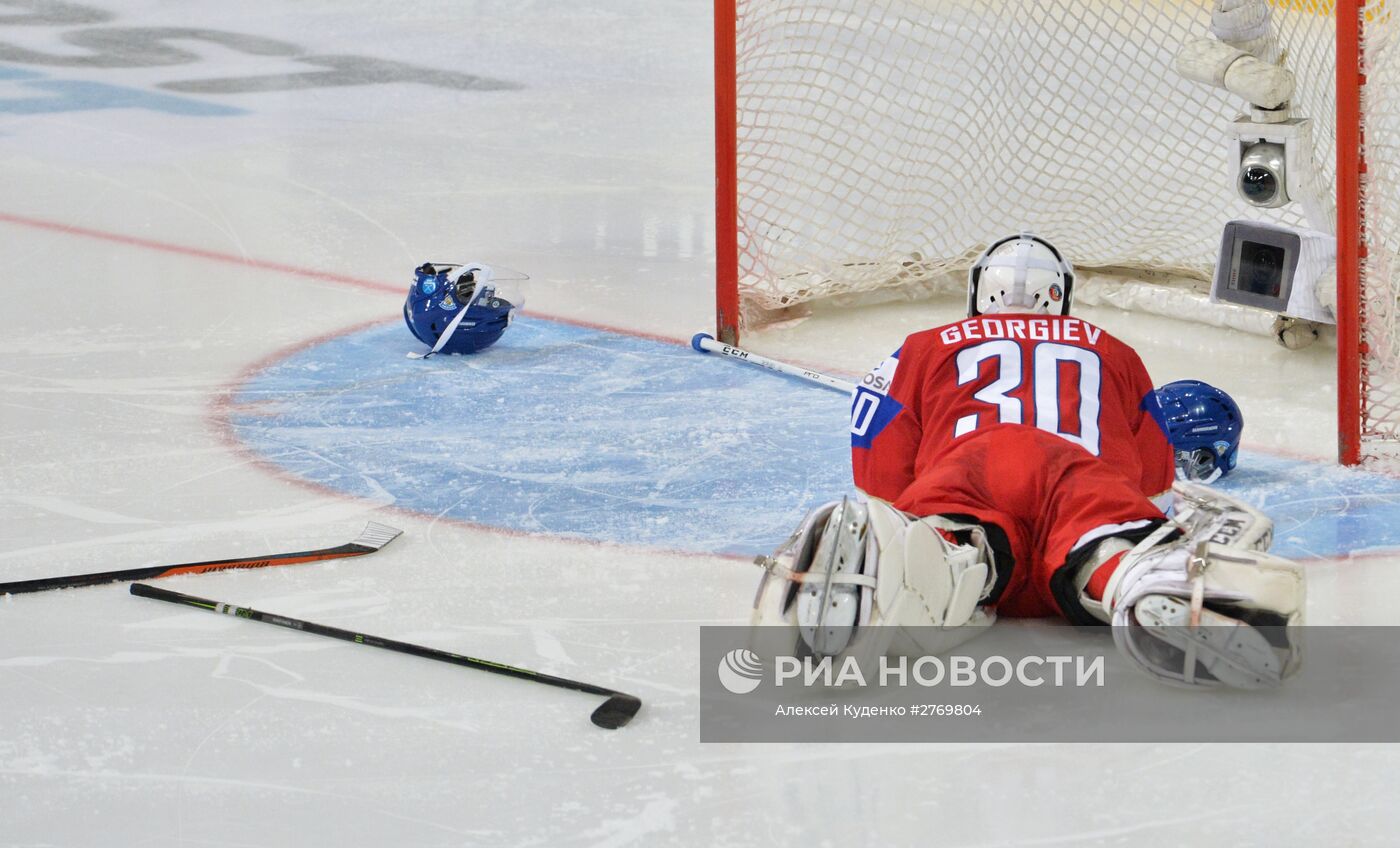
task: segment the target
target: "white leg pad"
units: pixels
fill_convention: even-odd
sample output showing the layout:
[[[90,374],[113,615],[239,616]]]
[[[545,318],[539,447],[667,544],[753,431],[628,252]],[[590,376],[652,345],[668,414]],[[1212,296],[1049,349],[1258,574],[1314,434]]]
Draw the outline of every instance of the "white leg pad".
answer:
[[[889,594],[897,593],[902,612],[889,623],[907,626],[958,627],[970,621],[989,584],[990,570],[980,551],[971,546],[957,545],[946,540],[930,520],[922,519],[911,524],[905,531],[904,555],[905,573],[902,581],[894,586],[892,580],[882,586]]]
[[[1267,554],[1203,542],[1179,541],[1162,545],[1151,537],[1124,557],[1106,592],[1112,612],[1113,637],[1121,652],[1150,675],[1165,682],[1189,686],[1228,686],[1242,688],[1274,687],[1298,670],[1301,660],[1299,639],[1305,600],[1303,571],[1296,563]]]
[[[1165,663],[1172,671],[1167,675],[1154,675],[1169,682],[1191,685],[1205,685],[1199,678],[1200,668],[1225,685],[1235,688],[1255,689],[1276,687],[1282,683],[1284,668],[1283,662],[1263,634],[1253,627],[1208,609],[1199,611],[1198,624],[1192,625],[1193,615],[1190,601],[1162,595],[1146,595],[1133,607],[1134,615],[1146,638],[1131,638],[1127,641],[1140,664],[1147,668],[1160,670],[1164,663],[1151,661],[1139,654],[1159,641],[1174,649],[1181,659]],[[1175,671],[1178,666],[1181,670],[1179,679]]]
[[[871,525],[894,531],[881,541],[874,608],[866,632],[857,636],[853,652],[863,666],[874,663],[878,657],[892,652],[920,656],[942,653],[982,632],[996,620],[994,611],[981,605],[992,589],[995,573],[983,531],[979,526],[958,523],[937,515],[898,523],[890,515],[902,515],[885,503],[872,498],[870,506]],[[966,545],[948,541],[939,531],[971,531],[976,545]]]
[[[954,523],[937,515],[915,520],[873,497],[862,504],[849,501],[828,503],[813,511],[775,555],[756,560],[766,570],[755,601],[753,624],[795,627],[806,649],[821,656],[855,655],[864,663],[888,652],[897,634],[908,629],[903,645],[945,641],[925,633],[947,634],[950,645],[964,641],[994,620],[994,613],[981,607],[995,580],[994,566],[980,526]],[[949,541],[938,530],[969,531],[976,545],[964,545]]]

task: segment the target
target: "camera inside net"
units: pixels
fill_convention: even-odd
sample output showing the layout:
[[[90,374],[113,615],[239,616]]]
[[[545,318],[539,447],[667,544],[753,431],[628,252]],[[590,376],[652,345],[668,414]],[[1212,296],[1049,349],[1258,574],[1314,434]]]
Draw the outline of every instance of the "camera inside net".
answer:
[[[1312,120],[1298,117],[1262,120],[1255,115],[1240,117],[1230,125],[1229,131],[1236,192],[1243,201],[1257,208],[1274,209],[1296,202],[1312,227],[1321,230],[1331,228],[1330,199],[1322,191],[1315,171]]]
[[[1285,142],[1257,141],[1241,145],[1236,185],[1237,192],[1242,199],[1254,206],[1264,208],[1274,208],[1284,206],[1289,202],[1287,156]]]

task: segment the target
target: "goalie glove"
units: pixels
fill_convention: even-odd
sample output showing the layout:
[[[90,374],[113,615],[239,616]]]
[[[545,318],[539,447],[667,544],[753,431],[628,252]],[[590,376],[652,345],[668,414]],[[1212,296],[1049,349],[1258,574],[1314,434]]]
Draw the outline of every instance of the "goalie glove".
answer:
[[[1303,621],[1304,581],[1302,570],[1296,563],[1257,551],[1228,547],[1203,540],[1161,541],[1174,531],[1166,524],[1123,557],[1105,592],[1116,646],[1131,661],[1159,681],[1186,686],[1252,688],[1272,688],[1297,671],[1300,663],[1299,628]]]

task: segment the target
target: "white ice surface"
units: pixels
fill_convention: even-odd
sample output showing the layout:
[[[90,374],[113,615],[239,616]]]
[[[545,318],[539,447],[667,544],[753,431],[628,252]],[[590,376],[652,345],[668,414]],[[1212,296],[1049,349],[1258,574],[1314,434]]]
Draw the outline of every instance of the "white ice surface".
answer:
[[[1390,845],[1400,819],[1393,798],[1400,757],[1392,746],[1285,745],[703,746],[697,742],[697,625],[741,622],[757,575],[742,561],[508,535],[392,513],[268,475],[226,439],[210,415],[230,382],[281,349],[367,321],[395,318],[408,268],[425,258],[485,259],[532,274],[531,310],[681,339],[711,323],[713,251],[708,3],[665,0],[599,2],[189,3],[107,3],[114,27],[199,26],[283,39],[316,54],[358,54],[492,76],[522,85],[514,91],[458,92],[412,84],[198,97],[248,110],[242,117],[184,118],[131,109],[0,115],[0,280],[0,579],[318,547],[351,538],[368,517],[401,526],[407,535],[371,559],[166,580],[172,588],[595,681],[639,694],[647,705],[632,727],[610,734],[586,724],[594,699],[130,598],[119,585],[0,599],[0,845],[126,846],[455,845]],[[1251,421],[1253,446],[1323,458],[1334,451],[1332,352],[1290,354],[1257,339],[1108,311],[1089,315],[1140,349],[1159,381],[1195,376],[1230,387]],[[881,358],[909,331],[954,316],[956,303],[828,309],[801,325],[753,335],[753,348],[851,373]],[[1395,556],[1309,563],[1312,622],[1395,624]],[[289,58],[256,58],[205,43],[192,64],[146,69],[0,65],[151,91],[168,80],[305,71]],[[83,55],[53,27],[0,24],[0,42],[52,54]],[[270,262],[366,281],[364,286],[288,273]],[[1,78],[3,100],[41,94]]]

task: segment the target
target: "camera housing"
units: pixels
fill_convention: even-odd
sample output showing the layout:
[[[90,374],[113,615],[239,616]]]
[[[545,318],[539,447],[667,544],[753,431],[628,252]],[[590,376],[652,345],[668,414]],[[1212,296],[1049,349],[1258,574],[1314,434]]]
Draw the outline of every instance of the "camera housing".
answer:
[[[1211,301],[1256,308],[1317,323],[1335,323],[1335,282],[1336,238],[1325,232],[1258,221],[1233,220],[1224,227],[1211,292]]]
[[[1241,198],[1252,205],[1263,208],[1276,208],[1287,204],[1290,199],[1287,189],[1287,166],[1285,145],[1267,141],[1261,141],[1241,147],[1238,171],[1236,181],[1236,189]]]
[[[1255,208],[1274,209],[1293,203],[1299,203],[1310,228],[1323,231],[1332,231],[1332,204],[1328,193],[1321,189],[1313,158],[1312,120],[1305,118],[1279,118],[1255,110],[1251,114],[1238,117],[1230,126],[1231,161],[1235,164],[1235,189],[1241,199]]]
[[[1184,78],[1234,94],[1248,102],[1248,113],[1237,117],[1230,127],[1236,194],[1255,208],[1275,209],[1297,201],[1311,228],[1323,231],[1333,230],[1334,205],[1329,192],[1321,190],[1313,158],[1312,122],[1308,119],[1293,117],[1290,102],[1296,87],[1295,76],[1280,62],[1268,61],[1233,44],[1216,37],[1195,39],[1181,45],[1173,65]],[[1231,24],[1229,13],[1218,7],[1212,19],[1212,32],[1218,24]],[[1259,0],[1251,1],[1268,11]]]

